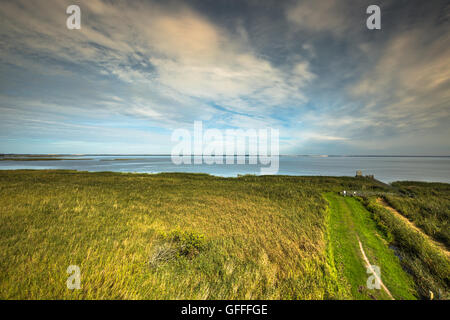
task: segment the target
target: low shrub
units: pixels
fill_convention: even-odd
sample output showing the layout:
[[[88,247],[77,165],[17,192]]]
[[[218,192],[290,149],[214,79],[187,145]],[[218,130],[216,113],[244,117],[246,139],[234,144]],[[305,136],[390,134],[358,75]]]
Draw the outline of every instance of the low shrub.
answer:
[[[204,235],[196,232],[188,231],[175,230],[168,233],[160,233],[161,242],[155,246],[152,254],[149,260],[149,264],[151,267],[155,267],[174,259],[182,256],[191,259],[198,255],[202,251],[206,248],[206,241]]]
[[[186,256],[191,258],[195,256],[205,249],[206,243],[204,235],[195,232],[187,231],[183,231],[178,230],[171,232],[168,236],[169,240],[177,244],[179,255]]]

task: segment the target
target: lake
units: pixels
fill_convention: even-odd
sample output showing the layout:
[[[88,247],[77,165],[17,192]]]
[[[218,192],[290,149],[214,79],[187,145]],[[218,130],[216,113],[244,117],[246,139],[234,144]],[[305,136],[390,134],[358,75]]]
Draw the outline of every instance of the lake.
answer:
[[[316,176],[354,176],[357,170],[362,170],[363,175],[374,174],[376,179],[386,182],[405,180],[418,181],[441,182],[450,183],[450,157],[409,157],[387,156],[280,156],[278,174],[285,175]],[[230,165],[209,165],[205,164],[197,165],[175,165],[172,161],[170,156],[152,155],[67,155],[58,158],[63,160],[15,161],[0,161],[0,170],[27,169],[65,169],[96,172],[103,171],[150,173],[171,172],[206,173],[219,176],[232,177],[241,174],[260,174],[260,165],[240,165],[236,164]]]

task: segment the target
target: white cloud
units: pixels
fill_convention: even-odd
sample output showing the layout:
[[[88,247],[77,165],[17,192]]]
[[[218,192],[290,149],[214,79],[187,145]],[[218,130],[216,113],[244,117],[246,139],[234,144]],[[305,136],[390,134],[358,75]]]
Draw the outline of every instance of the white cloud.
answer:
[[[199,104],[207,114],[215,113],[214,109],[205,105],[206,100],[236,111],[256,114],[267,113],[275,108],[282,108],[292,100],[299,105],[307,100],[301,89],[315,78],[306,60],[297,61],[295,65],[280,69],[258,55],[249,44],[246,33],[241,30],[239,36],[233,35],[187,7],[181,6],[169,10],[156,4],[118,2],[114,6],[98,0],[85,1],[81,4],[82,18],[82,27],[80,31],[67,30],[62,22],[66,17],[64,7],[69,1],[19,1],[5,5],[3,9],[5,22],[1,32],[10,34],[9,48],[3,51],[6,61],[14,63],[18,58],[12,58],[19,50],[25,53],[20,59],[28,60],[25,65],[42,68],[42,63],[29,56],[27,52],[38,52],[45,56],[81,66],[89,65],[99,69],[98,74],[112,75],[134,88],[131,100],[143,98],[148,99],[145,107],[127,108],[127,113],[135,111],[138,116],[146,116],[154,120],[177,120],[176,112],[184,113],[181,108],[199,109],[194,104]],[[171,101],[175,99],[179,102],[172,105],[163,104],[163,108],[158,106],[162,100]],[[140,64],[140,68],[126,62],[135,58]],[[155,87],[159,88],[156,96],[151,96],[145,91],[155,91]],[[151,66],[152,71],[145,70],[144,65]]]

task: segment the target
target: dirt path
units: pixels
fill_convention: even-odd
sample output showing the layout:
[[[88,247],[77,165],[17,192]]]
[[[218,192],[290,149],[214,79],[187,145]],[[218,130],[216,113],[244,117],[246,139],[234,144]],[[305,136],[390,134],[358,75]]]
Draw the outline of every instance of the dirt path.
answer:
[[[438,242],[425,233],[411,221],[400,213],[395,209],[388,204],[383,198],[377,198],[377,203],[381,205],[407,224],[410,227],[419,233],[433,245],[443,252],[444,255],[448,258],[450,258],[450,253],[443,244]]]
[[[380,284],[381,288],[382,287],[392,300],[396,300],[394,298],[388,289],[384,284],[381,279],[374,270],[373,271],[372,265],[368,259],[362,246],[362,244],[359,238],[360,237],[357,237],[358,239],[360,250],[361,252],[367,268],[371,271],[372,275],[375,276],[375,277]]]

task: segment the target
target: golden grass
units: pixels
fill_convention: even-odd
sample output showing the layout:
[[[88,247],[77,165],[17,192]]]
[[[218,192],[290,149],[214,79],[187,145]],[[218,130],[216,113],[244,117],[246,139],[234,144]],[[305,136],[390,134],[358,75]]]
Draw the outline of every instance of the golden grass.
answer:
[[[19,171],[0,171],[0,298],[5,299],[305,299],[342,298],[336,279],[328,265],[326,246],[326,203],[320,194],[324,190],[339,190],[343,187],[356,189],[361,184],[367,184],[367,188],[380,188],[377,183],[350,178],[262,177],[221,178],[191,174],[161,174],[157,175],[58,171]],[[193,258],[180,256],[152,269],[148,262],[162,234],[176,229],[205,235],[206,248]],[[67,275],[66,270],[69,265],[78,265],[81,269],[81,290],[68,290],[66,286]]]

